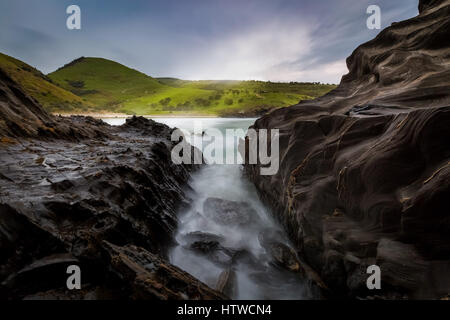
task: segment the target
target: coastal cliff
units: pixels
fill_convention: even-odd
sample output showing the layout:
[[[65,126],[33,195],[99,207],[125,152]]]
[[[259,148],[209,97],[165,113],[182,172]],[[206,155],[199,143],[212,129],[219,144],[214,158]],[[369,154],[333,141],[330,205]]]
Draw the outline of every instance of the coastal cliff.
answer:
[[[318,273],[335,296],[371,298],[444,298],[450,291],[450,206],[448,200],[450,196],[450,90],[450,1],[420,1],[418,17],[390,25],[373,40],[358,47],[347,60],[349,73],[343,77],[339,87],[321,98],[271,112],[254,122],[254,129],[280,129],[280,170],[274,176],[261,176],[259,165],[245,165],[245,172],[255,184],[264,202],[270,206],[287,231],[298,250],[298,254]],[[368,290],[366,286],[367,267],[374,264],[381,267],[382,290]]]

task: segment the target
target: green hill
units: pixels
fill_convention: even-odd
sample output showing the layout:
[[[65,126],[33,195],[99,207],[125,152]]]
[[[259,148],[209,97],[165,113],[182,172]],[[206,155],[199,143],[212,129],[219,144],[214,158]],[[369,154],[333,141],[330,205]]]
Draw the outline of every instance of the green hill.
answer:
[[[53,83],[51,79],[46,76],[38,70],[21,61],[4,54],[0,53],[0,68],[10,75],[16,82],[20,84],[27,93],[35,99],[49,111],[58,111],[73,112],[77,111],[86,112],[91,108],[91,104],[71,92],[64,89]]]
[[[189,81],[173,78],[153,78],[138,71],[112,61],[100,58],[86,58],[82,57],[70,63],[48,75],[55,83],[92,103],[100,110],[133,114],[181,114],[204,115],[232,115],[257,113],[274,108],[292,105],[297,103],[301,100],[314,98],[326,93],[336,86],[314,83],[279,83],[256,81]]]
[[[208,80],[190,81],[173,78],[154,78],[113,61],[100,58],[79,58],[62,67],[56,71],[46,75],[25,63],[0,53],[0,68],[4,69],[49,111],[64,113],[85,113],[89,111],[114,112],[143,115],[160,114],[233,116],[234,115],[256,115],[275,108],[296,104],[301,100],[314,98],[323,95],[336,86],[316,83],[280,83],[257,81],[214,81]]]
[[[126,101],[145,95],[152,95],[165,89],[166,86],[154,79],[136,70],[132,69],[110,60],[99,58],[89,58],[81,57],[64,66],[56,71],[47,76],[62,87],[90,101],[98,107],[107,109],[114,108]]]
[[[302,83],[296,82],[284,83],[265,81],[247,81],[225,80],[211,80],[189,81],[172,78],[157,78],[161,83],[178,88],[189,89],[199,89],[215,93],[207,98],[211,103],[207,109],[215,114],[223,115],[256,114],[275,108],[289,106],[297,103],[302,100],[311,99],[324,95],[336,87],[335,85],[315,83]]]

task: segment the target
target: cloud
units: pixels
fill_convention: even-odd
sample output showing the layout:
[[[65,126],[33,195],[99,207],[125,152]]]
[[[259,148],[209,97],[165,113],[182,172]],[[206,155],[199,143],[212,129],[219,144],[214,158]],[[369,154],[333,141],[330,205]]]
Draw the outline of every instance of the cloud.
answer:
[[[330,83],[339,83],[342,76],[348,72],[345,60],[337,60],[331,62],[314,64],[303,67],[300,65],[288,67],[286,66],[282,66],[273,69],[273,73],[271,73],[270,78],[273,81],[278,81],[282,82],[293,81],[315,82]]]
[[[194,48],[189,54],[189,59],[183,59],[183,64],[175,67],[180,73],[184,74],[185,78],[196,79],[250,79],[269,80],[274,72],[274,68],[278,65],[296,61],[301,57],[311,53],[311,26],[290,22],[273,21],[232,33],[222,37],[211,40],[206,38],[200,47]]]
[[[317,53],[323,43],[314,38],[314,33],[320,25],[286,19],[278,20],[261,24],[214,40],[204,39],[203,43],[189,51],[183,51],[183,64],[177,64],[172,67],[172,72],[185,79],[195,80],[204,79],[216,80],[227,79],[284,81],[305,81],[335,83],[339,83],[342,76],[348,72],[344,58],[327,61],[322,61]]]
[[[277,81],[314,81],[338,83],[342,75],[346,73],[345,58],[360,44],[373,38],[379,31],[366,29],[366,9],[371,0],[285,0],[281,1],[263,0],[218,0],[214,1],[194,0],[185,1],[171,0],[162,1],[142,0],[129,1],[83,0],[77,1],[82,10],[82,30],[69,32],[65,26],[66,6],[72,3],[68,0],[51,1],[1,0],[0,5],[0,51],[22,59],[45,72],[49,72],[80,56],[96,56],[114,60],[153,76],[169,76],[188,79],[255,79]],[[417,4],[410,0],[378,0],[382,13],[383,27],[417,14]]]

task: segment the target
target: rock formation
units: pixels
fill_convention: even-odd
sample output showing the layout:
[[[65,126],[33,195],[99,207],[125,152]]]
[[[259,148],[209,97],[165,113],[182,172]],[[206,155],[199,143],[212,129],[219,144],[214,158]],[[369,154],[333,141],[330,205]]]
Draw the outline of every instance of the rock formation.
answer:
[[[177,224],[176,210],[182,205],[188,204],[183,188],[195,166],[173,164],[170,155],[173,144],[170,140],[172,130],[167,126],[142,118],[130,118],[125,125],[116,128],[91,118],[77,117],[65,118],[52,116],[47,113],[0,69],[0,299],[151,299],[221,299],[225,297],[164,260],[167,247],[173,241],[172,234]],[[69,291],[66,287],[68,265],[78,265],[81,269],[82,290]]]
[[[338,88],[321,98],[274,111],[256,121],[254,129],[280,129],[280,171],[274,176],[260,176],[259,165],[246,165],[246,172],[255,184],[263,200],[272,207],[298,249],[298,253],[322,278],[335,295],[352,297],[417,298],[438,298],[446,296],[450,291],[450,206],[448,200],[450,196],[450,0],[435,1],[420,1],[419,7],[420,13],[417,17],[394,24],[381,32],[375,39],[359,46],[347,60],[349,73],[343,77]],[[366,286],[367,266],[378,264],[381,268],[382,290],[369,291]]]

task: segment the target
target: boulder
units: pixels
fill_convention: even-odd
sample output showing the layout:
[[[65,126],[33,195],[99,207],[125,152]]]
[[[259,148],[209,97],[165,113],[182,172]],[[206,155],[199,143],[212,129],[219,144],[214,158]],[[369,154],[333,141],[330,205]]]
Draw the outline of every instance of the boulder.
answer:
[[[196,232],[191,232],[181,237],[188,243],[186,244],[190,246],[192,243],[200,241],[201,242],[214,242],[221,243],[224,241],[224,237],[219,235],[214,234],[200,231],[194,231]]]
[[[281,242],[281,233],[264,231],[259,234],[258,238],[261,245],[273,259],[276,264],[285,269],[294,272],[301,272],[301,267],[296,254],[295,250],[290,247],[284,243]]]

